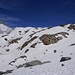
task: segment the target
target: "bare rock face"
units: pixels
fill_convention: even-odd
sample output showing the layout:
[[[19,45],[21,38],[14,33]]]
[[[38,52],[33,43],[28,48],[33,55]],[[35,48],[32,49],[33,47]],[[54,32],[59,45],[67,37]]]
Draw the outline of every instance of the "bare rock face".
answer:
[[[75,25],[73,24],[71,24],[71,25],[67,28],[71,30],[71,29],[75,30]]]
[[[40,39],[43,43],[45,45],[53,44],[58,42],[58,39],[54,36],[56,35],[53,35],[45,34],[41,36]]]
[[[53,35],[45,34],[41,36],[40,39],[43,43],[44,45],[48,45],[52,43],[56,43],[57,41],[56,37]]]
[[[49,35],[47,34],[45,34],[41,36],[40,39],[45,45],[49,45],[50,43]]]
[[[66,34],[67,35],[70,35],[66,32],[59,32],[61,33],[52,34],[46,34],[42,35],[39,39],[43,42],[44,45],[47,45],[56,43],[61,40],[63,39],[63,37],[61,37],[64,36],[64,38],[67,38]],[[62,36],[59,36],[57,35],[59,34],[60,35],[63,35]]]

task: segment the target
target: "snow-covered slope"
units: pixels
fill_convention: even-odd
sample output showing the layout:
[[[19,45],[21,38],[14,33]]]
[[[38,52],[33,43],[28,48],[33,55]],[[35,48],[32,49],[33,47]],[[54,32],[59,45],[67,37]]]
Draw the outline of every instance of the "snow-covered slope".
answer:
[[[8,27],[1,22],[0,23],[0,37],[2,37],[3,35],[3,37],[10,33],[12,30],[12,28]]]
[[[21,27],[17,27],[13,29],[10,33],[5,36],[4,37],[0,36],[0,75],[75,75],[75,65],[74,67],[75,61],[75,25],[73,24],[70,24],[66,25],[58,26],[50,28],[46,27],[45,28],[39,27],[40,28],[27,27],[23,28]],[[1,30],[5,29],[4,28],[4,27],[7,28],[7,27],[1,24]],[[7,32],[7,29],[6,30]]]

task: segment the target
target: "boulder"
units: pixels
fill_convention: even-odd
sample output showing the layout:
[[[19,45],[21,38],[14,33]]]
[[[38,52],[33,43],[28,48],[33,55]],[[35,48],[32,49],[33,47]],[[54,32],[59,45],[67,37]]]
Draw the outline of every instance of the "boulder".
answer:
[[[71,57],[62,57],[60,61],[61,62],[69,60],[71,60]]]
[[[45,45],[53,44],[58,42],[57,37],[56,39],[55,35],[45,34],[43,35],[39,38],[43,43]]]

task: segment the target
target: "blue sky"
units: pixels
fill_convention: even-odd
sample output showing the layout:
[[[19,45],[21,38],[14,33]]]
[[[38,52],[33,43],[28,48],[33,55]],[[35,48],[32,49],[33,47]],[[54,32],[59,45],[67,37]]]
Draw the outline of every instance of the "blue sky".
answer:
[[[57,25],[71,23],[75,23],[75,0],[0,0],[0,20],[2,21],[6,24],[11,27],[21,26],[24,27],[28,26],[39,27],[44,27],[48,26],[48,27]]]

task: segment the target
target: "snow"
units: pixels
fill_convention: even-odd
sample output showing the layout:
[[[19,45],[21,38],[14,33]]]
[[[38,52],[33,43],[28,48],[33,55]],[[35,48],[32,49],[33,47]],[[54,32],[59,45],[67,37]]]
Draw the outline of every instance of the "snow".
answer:
[[[70,45],[75,43],[75,30],[70,30],[67,28],[71,25],[69,24],[67,25],[63,26],[65,27],[58,26],[50,28],[44,27],[46,28],[38,27],[40,28],[27,27],[25,28],[21,27],[17,27],[10,31],[10,33],[3,37],[2,38],[2,33],[0,36],[0,71],[3,71],[4,72],[8,70],[13,70],[12,73],[5,74],[8,75],[75,75],[75,65],[74,67],[75,61],[75,45],[72,46]],[[64,38],[56,43],[48,45],[45,45],[41,42],[43,41],[40,41],[39,37],[40,37],[44,34],[55,34],[61,32],[66,32],[70,35],[67,35],[67,38],[63,37]],[[33,66],[29,67],[25,67],[17,68],[17,66],[24,64],[28,62],[32,61],[34,60],[38,60],[42,62],[50,61],[51,62],[40,65]],[[23,44],[27,41],[31,39],[33,37],[35,36],[38,36],[35,40],[31,41],[28,45],[21,50],[20,49]],[[66,61],[62,62],[60,62],[61,57],[71,57],[71,60]],[[9,45],[9,41],[14,40],[12,39],[17,39],[15,38],[20,38],[22,39],[18,40],[18,43],[13,43]],[[6,29],[7,32],[7,28],[12,29],[2,24],[0,24],[0,27],[3,31],[3,29]],[[31,45],[35,43],[37,43],[34,49],[33,47],[32,49]],[[25,52],[28,48],[29,50],[26,54]],[[6,42],[5,38],[9,39]],[[23,58],[20,57],[23,56],[27,56]],[[56,53],[54,53],[54,50],[56,50]],[[33,34],[31,38],[30,36],[32,34]],[[9,51],[7,51],[5,50],[9,49]],[[59,35],[57,36],[61,36],[63,35]],[[64,64],[64,66],[61,65]],[[21,31],[20,33],[18,32]],[[26,33],[24,32],[27,31]],[[4,33],[3,34],[4,36]],[[15,62],[12,62],[13,61]],[[9,64],[10,63],[12,64]]]
[[[0,24],[0,37],[5,36],[8,34],[12,31],[12,28],[10,28],[5,25],[1,23]]]

